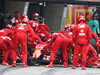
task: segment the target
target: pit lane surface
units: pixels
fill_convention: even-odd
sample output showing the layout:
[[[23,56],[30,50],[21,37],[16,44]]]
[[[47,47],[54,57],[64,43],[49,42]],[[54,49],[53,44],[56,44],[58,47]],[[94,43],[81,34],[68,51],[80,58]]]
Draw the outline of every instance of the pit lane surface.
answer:
[[[23,69],[22,64],[17,64],[17,67],[11,67],[11,65],[9,66],[4,66],[0,65],[0,75],[100,75],[100,69],[98,68],[87,68],[87,70],[81,70],[81,67],[80,67],[76,69],[75,70],[71,69],[71,65],[70,64],[68,68],[62,68],[62,65],[60,64],[54,65],[54,68],[45,68],[45,65],[35,66],[29,66],[28,68],[24,68]]]

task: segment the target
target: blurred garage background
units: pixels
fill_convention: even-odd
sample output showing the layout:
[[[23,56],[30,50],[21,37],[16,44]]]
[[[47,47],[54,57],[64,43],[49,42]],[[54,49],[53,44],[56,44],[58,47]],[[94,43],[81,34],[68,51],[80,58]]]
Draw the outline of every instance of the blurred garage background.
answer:
[[[32,18],[32,14],[35,13],[39,13],[41,17],[42,15],[43,19],[44,17],[45,19],[44,23],[48,26],[50,27],[50,32],[53,31],[57,32],[62,29],[63,29],[66,23],[65,20],[66,22],[66,16],[68,11],[67,10],[68,5],[65,5],[65,3],[75,4],[79,4],[91,6],[96,6],[100,5],[100,3],[98,2],[87,2],[87,0],[80,0],[77,1],[79,2],[75,2],[78,0],[70,0],[71,1],[67,0],[0,0],[0,29],[4,28],[8,22],[10,20],[11,20],[12,17],[14,17],[14,12],[18,10],[19,12],[20,10],[21,14],[27,14],[30,20]],[[88,1],[92,1],[94,0],[88,0]],[[100,0],[96,0],[94,1],[99,1]],[[85,2],[80,2],[80,1],[84,1]],[[70,5],[68,6],[72,6],[74,5]],[[72,16],[68,16],[69,18]],[[71,21],[70,24],[72,24]]]

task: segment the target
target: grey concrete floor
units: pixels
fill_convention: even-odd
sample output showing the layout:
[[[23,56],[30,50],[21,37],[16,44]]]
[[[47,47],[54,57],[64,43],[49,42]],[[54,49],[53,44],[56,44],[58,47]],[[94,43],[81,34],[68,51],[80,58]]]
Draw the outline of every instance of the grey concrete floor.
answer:
[[[54,68],[45,68],[45,65],[35,66],[29,66],[28,68],[24,68],[23,69],[22,64],[18,64],[17,67],[11,67],[11,65],[9,66],[4,66],[0,65],[0,75],[100,75],[100,69],[98,68],[87,68],[87,70],[81,70],[81,67],[74,69],[76,70],[71,69],[71,65],[67,68],[62,68],[61,66],[63,65],[59,64],[61,65],[57,64],[59,65],[54,65]]]

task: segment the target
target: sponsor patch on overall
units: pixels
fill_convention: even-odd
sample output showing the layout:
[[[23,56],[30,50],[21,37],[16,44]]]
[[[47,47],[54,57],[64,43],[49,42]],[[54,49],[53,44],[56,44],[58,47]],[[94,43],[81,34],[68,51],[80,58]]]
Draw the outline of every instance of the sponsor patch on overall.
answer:
[[[17,29],[25,29],[21,27],[20,27]]]
[[[23,28],[25,27],[21,26],[17,29],[25,29]]]
[[[85,36],[85,33],[79,33],[79,36]]]
[[[17,24],[18,20],[16,20],[16,22]]]
[[[4,30],[0,30],[0,32],[4,32]]]
[[[80,25],[79,28],[85,28],[85,25]]]

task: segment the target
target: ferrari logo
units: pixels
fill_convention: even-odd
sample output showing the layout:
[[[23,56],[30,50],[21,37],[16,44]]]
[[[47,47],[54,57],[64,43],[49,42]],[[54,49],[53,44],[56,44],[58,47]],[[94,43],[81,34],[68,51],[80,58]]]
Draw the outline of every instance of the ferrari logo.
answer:
[[[19,26],[22,27],[24,26]]]
[[[83,31],[85,30],[81,30],[81,33],[85,32]]]

